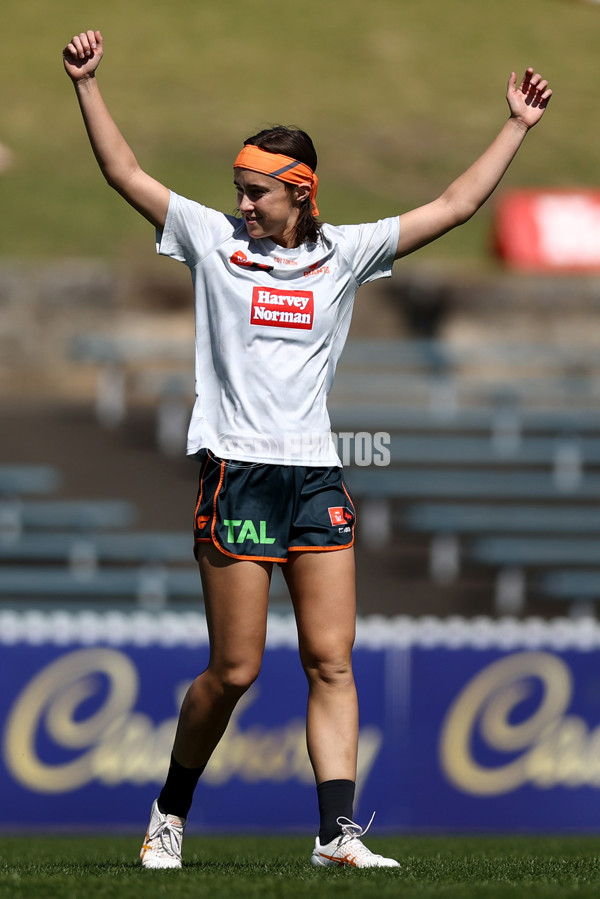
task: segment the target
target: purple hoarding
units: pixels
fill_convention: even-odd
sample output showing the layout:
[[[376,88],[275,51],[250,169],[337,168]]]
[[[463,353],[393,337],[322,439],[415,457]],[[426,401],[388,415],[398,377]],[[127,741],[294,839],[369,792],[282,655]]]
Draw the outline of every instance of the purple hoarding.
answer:
[[[489,829],[542,831],[597,830],[600,820],[600,628],[594,621],[511,621],[365,618],[359,621],[354,660],[361,705],[360,747],[356,815],[360,822],[377,809],[377,828],[400,831]],[[0,618],[1,695],[0,828],[93,827],[144,830],[150,805],[165,776],[181,695],[207,661],[206,629],[200,614],[2,612]],[[199,786],[188,826],[198,830],[314,830],[317,814],[314,784],[304,742],[305,686],[292,618],[271,618],[262,674],[240,705]]]

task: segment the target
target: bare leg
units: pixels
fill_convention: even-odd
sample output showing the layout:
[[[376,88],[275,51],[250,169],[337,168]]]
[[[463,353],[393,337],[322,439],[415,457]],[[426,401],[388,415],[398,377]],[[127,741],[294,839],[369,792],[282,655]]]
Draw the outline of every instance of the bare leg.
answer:
[[[291,594],[297,622],[301,660],[309,683],[307,719],[307,745],[317,784],[334,779],[355,780],[358,742],[358,703],[351,662],[351,652],[355,635],[355,619],[356,611],[354,554],[352,548],[335,551],[292,553],[283,569]]]
[[[238,700],[253,682],[259,671],[265,644],[268,591],[272,564],[231,559],[210,546],[201,551],[199,557],[210,640],[210,656],[207,668],[192,684],[186,693],[180,713],[169,770],[161,793],[153,805],[150,822],[140,855],[144,868],[180,868],[182,864],[181,849],[184,827],[198,779],[225,730]]]
[[[180,713],[173,750],[174,759],[185,768],[199,768],[206,764],[224,732],[237,702],[257,677],[261,665],[266,636],[268,596],[272,564],[268,563],[231,559],[209,544],[200,549],[199,562],[203,586],[210,643],[210,655],[208,667],[191,685],[184,699]]]

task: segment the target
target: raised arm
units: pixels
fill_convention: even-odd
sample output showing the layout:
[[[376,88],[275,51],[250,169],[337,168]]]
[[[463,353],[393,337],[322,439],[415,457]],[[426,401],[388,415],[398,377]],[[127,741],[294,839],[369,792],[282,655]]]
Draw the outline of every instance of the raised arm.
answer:
[[[396,258],[400,258],[425,245],[455,227],[467,221],[489,197],[500,181],[520,147],[527,133],[541,118],[548,104],[552,92],[548,87],[548,82],[529,67],[518,87],[515,72],[511,73],[506,96],[510,111],[509,118],[495,139],[479,158],[434,201],[400,216],[400,235],[397,249]]]
[[[102,36],[99,31],[89,30],[73,37],[63,51],[63,59],[65,70],[73,82],[90,142],[100,168],[109,185],[117,191],[150,222],[161,230],[164,226],[169,202],[169,190],[141,169],[134,154],[115,123],[105,104],[96,79],[96,70],[103,56],[104,48]]]

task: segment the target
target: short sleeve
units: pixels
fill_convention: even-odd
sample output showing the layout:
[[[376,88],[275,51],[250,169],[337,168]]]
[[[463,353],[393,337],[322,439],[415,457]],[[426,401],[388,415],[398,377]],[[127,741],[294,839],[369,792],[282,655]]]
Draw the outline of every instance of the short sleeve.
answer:
[[[182,262],[191,267],[197,264],[233,232],[237,224],[234,218],[171,192],[168,210],[164,228],[156,231],[156,248],[158,253]]]
[[[349,265],[354,277],[359,285],[384,277],[390,277],[399,239],[399,217],[393,217],[366,224],[343,226],[337,228],[336,240]]]

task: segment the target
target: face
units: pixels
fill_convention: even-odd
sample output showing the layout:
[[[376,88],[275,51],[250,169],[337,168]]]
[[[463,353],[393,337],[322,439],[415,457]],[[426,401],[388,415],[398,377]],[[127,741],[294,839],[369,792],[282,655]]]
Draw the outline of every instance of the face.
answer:
[[[285,183],[270,176],[247,169],[234,168],[234,184],[236,188],[238,207],[244,219],[249,236],[254,239],[269,238],[279,245],[287,247],[293,246],[294,231],[298,216],[299,203],[307,194],[302,185],[288,190]]]

